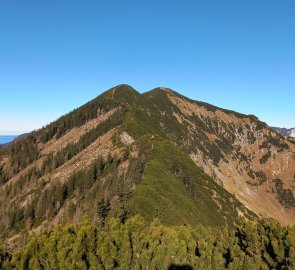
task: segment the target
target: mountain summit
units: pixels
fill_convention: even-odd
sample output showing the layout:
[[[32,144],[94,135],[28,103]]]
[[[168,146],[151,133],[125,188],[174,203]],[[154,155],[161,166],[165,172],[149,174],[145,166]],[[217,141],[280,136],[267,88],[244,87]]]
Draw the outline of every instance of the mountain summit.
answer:
[[[9,237],[25,230],[39,230],[52,227],[59,223],[70,222],[77,223],[86,215],[95,222],[103,224],[109,217],[118,217],[122,220],[138,213],[150,222],[155,216],[168,225],[188,224],[221,225],[225,224],[232,226],[240,215],[252,220],[261,217],[275,219],[285,224],[294,223],[295,219],[295,148],[294,141],[282,136],[252,115],[246,115],[216,107],[206,103],[191,100],[167,88],[159,87],[142,95],[128,85],[120,85],[107,91],[91,101],[43,128],[5,147],[0,149],[0,201],[1,231],[6,231]]]

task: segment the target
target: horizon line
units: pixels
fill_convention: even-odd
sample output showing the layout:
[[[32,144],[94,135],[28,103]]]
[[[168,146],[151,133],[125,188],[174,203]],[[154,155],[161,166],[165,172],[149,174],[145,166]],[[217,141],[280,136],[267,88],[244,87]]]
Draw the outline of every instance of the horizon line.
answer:
[[[10,130],[8,131],[0,131],[0,136],[16,136],[20,135],[31,132],[29,131],[14,131]]]

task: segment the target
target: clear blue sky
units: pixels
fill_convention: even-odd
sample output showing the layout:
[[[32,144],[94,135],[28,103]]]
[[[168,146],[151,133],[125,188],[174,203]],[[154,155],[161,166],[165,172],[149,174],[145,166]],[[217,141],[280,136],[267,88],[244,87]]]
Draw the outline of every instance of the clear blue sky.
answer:
[[[271,125],[286,127],[295,127],[295,0],[276,1],[270,0],[218,0],[212,1],[182,0],[139,0],[53,1],[12,0],[0,2],[0,133],[14,133],[18,131],[28,131],[38,128],[114,86],[123,83],[128,83],[142,93],[157,86],[169,87],[191,98],[248,114],[254,114]]]

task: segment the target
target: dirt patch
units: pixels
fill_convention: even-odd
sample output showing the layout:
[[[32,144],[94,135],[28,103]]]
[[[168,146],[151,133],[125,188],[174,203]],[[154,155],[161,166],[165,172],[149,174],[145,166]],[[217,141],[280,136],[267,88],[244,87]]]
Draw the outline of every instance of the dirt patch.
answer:
[[[125,145],[129,146],[130,145],[135,141],[128,133],[124,131],[121,135],[120,133],[120,138],[122,143]]]
[[[45,176],[44,178],[50,178],[51,181],[58,180],[62,182],[69,178],[73,173],[73,172],[81,170],[86,168],[95,160],[99,157],[102,157],[105,161],[109,156],[119,158],[122,156],[122,150],[115,146],[112,142],[112,137],[116,129],[113,129],[108,132],[102,136],[97,139],[97,140],[66,163],[54,171],[50,174]]]
[[[222,119],[222,121],[230,123],[234,123],[238,124],[241,120],[233,114],[226,113],[218,109],[214,111],[209,110],[204,106],[202,106],[184,99],[174,95],[170,90],[167,95],[170,101],[179,108],[182,113],[186,116],[192,116],[196,115],[203,119],[207,118],[208,117],[212,119],[216,118],[217,119]],[[247,118],[243,119],[243,121],[248,123],[251,121]]]
[[[205,133],[210,142],[214,142],[218,140],[218,138],[215,134],[206,132]]]

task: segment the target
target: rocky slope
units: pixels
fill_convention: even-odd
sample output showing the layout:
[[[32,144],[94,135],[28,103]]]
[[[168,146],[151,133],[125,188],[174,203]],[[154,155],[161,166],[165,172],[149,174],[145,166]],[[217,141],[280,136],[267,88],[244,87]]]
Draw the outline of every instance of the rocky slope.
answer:
[[[225,110],[206,104],[190,100],[168,89],[158,88],[144,95],[158,105],[162,116],[159,120],[162,127],[173,141],[185,152],[209,175],[217,181],[252,211],[262,216],[276,219],[284,223],[293,223],[295,219],[294,212],[295,200],[294,196],[295,164],[295,153],[294,140],[286,138],[275,132],[264,123],[259,121],[255,116],[249,116]]]
[[[241,215],[253,220],[259,216],[276,219],[287,225],[295,221],[295,199],[293,194],[295,187],[295,146],[293,141],[283,137],[253,116],[249,116],[221,109],[205,103],[190,100],[169,89],[158,88],[144,94],[140,94],[128,85],[120,85],[108,91],[86,104],[45,127],[12,144],[0,149],[0,203],[1,229],[4,233],[4,237],[10,237],[26,230],[39,230],[67,222],[78,222],[87,214],[95,223],[104,223],[107,218],[114,216],[123,220],[128,216],[140,214],[148,221],[155,217],[167,224],[179,224],[232,225],[237,217]]]

